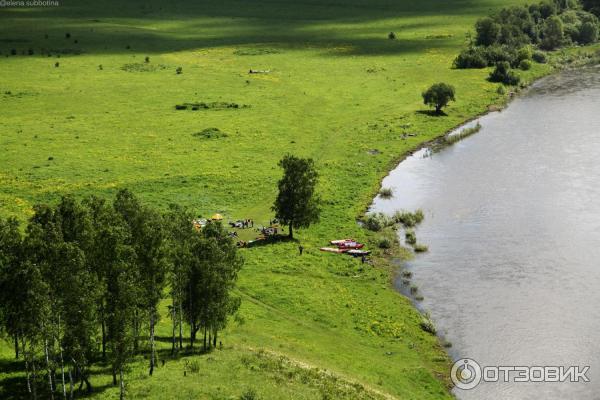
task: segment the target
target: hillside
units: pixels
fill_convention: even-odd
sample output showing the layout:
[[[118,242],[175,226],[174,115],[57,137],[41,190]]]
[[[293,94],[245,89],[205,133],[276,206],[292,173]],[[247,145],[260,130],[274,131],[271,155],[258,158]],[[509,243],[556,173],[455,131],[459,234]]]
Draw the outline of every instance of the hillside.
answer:
[[[280,172],[276,163],[285,153],[314,158],[321,177],[319,189],[325,204],[320,224],[297,233],[306,253],[299,257],[296,243],[289,242],[241,250],[246,260],[236,289],[242,298],[241,311],[222,336],[223,348],[212,353],[171,359],[168,352],[171,328],[165,300],[159,332],[165,363],[147,378],[145,360],[141,354],[128,371],[128,398],[165,399],[233,399],[253,388],[260,399],[383,398],[414,399],[452,398],[448,390],[449,359],[436,338],[420,328],[421,315],[392,287],[393,267],[377,255],[374,266],[362,266],[359,260],[319,252],[317,248],[342,235],[376,243],[379,237],[360,228],[356,222],[378,190],[381,178],[404,154],[503,100],[496,85],[485,80],[490,70],[458,70],[450,68],[475,20],[497,8],[526,1],[474,0],[420,1],[394,0],[270,1],[168,2],[62,1],[58,7],[0,8],[0,215],[27,218],[36,202],[55,202],[63,194],[108,196],[124,186],[160,208],[174,202],[192,207],[200,216],[220,212],[228,219],[251,218],[263,225],[268,222]],[[9,342],[0,345],[0,398],[24,398],[26,387]],[[448,108],[446,117],[432,117],[422,103],[421,91],[439,80],[455,85],[458,99]],[[112,388],[109,368],[98,364],[92,382],[96,389],[90,398],[118,398],[118,388]],[[532,70],[521,73],[526,81],[547,72],[550,67],[536,64]],[[214,137],[194,135],[212,127],[223,133]],[[176,110],[183,103],[195,103],[199,109]]]

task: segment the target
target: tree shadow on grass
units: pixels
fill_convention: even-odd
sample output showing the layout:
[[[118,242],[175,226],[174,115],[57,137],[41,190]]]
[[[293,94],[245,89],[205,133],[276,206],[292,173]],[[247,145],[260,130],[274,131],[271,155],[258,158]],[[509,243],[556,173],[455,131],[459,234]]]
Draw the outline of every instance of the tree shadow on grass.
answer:
[[[269,0],[258,3],[229,0],[218,2],[160,1],[156,0],[123,2],[82,0],[61,3],[59,7],[44,7],[16,10],[7,8],[2,11],[4,27],[0,27],[0,36],[5,38],[0,46],[3,55],[13,47],[21,53],[33,47],[35,54],[71,54],[75,52],[106,54],[125,54],[135,52],[159,53],[229,46],[265,45],[284,49],[311,47],[324,49],[326,54],[339,56],[401,54],[424,51],[428,48],[441,48],[452,42],[442,38],[430,37],[425,34],[439,28],[439,21],[430,17],[486,13],[487,8],[475,0],[424,0],[419,2],[380,0],[356,0],[323,2],[282,0]],[[389,31],[405,32],[414,30],[423,31],[423,37],[403,38],[400,34],[397,40],[387,40]]]
[[[435,117],[447,117],[448,115],[443,110],[439,112],[437,112],[434,110],[420,110],[416,111],[417,114]]]

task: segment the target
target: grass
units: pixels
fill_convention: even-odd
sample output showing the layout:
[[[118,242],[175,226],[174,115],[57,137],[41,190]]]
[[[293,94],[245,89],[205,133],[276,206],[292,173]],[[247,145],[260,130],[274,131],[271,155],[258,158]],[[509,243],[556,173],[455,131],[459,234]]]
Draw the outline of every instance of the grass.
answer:
[[[27,219],[35,203],[56,201],[64,193],[110,195],[125,186],[156,206],[166,207],[171,201],[187,205],[204,217],[220,211],[227,219],[250,218],[267,225],[279,175],[277,161],[287,152],[314,158],[322,178],[319,188],[324,204],[321,223],[296,234],[306,251],[299,257],[295,241],[242,250],[246,261],[237,290],[243,301],[239,316],[221,337],[224,348],[209,354],[168,359],[152,378],[146,377],[146,361],[139,355],[127,373],[129,398],[236,398],[253,390],[260,399],[352,398],[356,392],[405,399],[451,399],[448,389],[448,359],[430,324],[391,285],[392,268],[377,245],[378,235],[362,229],[355,222],[379,190],[379,181],[403,155],[505,99],[486,78],[490,70],[456,70],[449,68],[477,18],[507,4],[524,4],[523,0],[410,1],[358,0],[321,2],[281,0],[250,2],[227,0],[218,2],[100,1],[61,1],[59,8],[0,8],[0,133],[0,215]],[[0,398],[21,399],[24,382],[7,344],[0,346]],[[363,266],[359,260],[318,251],[329,239],[351,237],[367,242],[374,252],[373,265]],[[442,117],[431,117],[420,99],[422,90],[440,80],[454,85],[458,96]],[[97,365],[91,382],[97,388],[92,398],[117,398],[105,365]],[[549,72],[552,66],[538,64],[522,74],[527,81]],[[168,338],[170,330],[165,303],[157,335]],[[194,359],[200,369],[183,378],[185,359]],[[169,345],[166,338],[159,345],[163,354]],[[395,41],[387,38],[388,32],[395,32]],[[247,74],[250,69],[270,72]]]

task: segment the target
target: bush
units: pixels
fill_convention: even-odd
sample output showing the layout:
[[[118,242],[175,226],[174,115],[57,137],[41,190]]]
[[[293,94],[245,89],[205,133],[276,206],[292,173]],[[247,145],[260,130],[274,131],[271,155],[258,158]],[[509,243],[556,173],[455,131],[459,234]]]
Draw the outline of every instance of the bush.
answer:
[[[510,68],[510,64],[507,62],[499,62],[496,66],[494,70],[490,73],[489,80],[492,82],[499,82],[503,83],[507,85],[517,85],[520,81],[520,77],[513,72]]]
[[[488,61],[486,55],[485,49],[478,47],[473,47],[462,51],[455,59],[453,64],[455,68],[459,69],[480,68],[484,68],[488,66]]]
[[[491,46],[486,49],[486,58],[488,62],[488,66],[492,66],[497,64],[499,62],[507,62],[511,65],[514,65],[517,59],[517,55],[514,50],[507,46]]]
[[[253,389],[248,389],[238,398],[241,400],[257,400],[258,398],[258,396],[255,390]]]
[[[406,228],[410,228],[414,227],[419,224],[424,220],[424,214],[422,210],[418,209],[413,213],[405,211],[398,211],[394,214],[393,219],[395,223],[402,224]]]
[[[150,57],[146,56],[145,59],[145,63],[149,63],[150,61]]]
[[[530,70],[532,66],[532,62],[529,60],[522,60],[519,65],[519,69],[526,71],[526,70]]]
[[[542,30],[542,34],[543,38],[541,43],[541,47],[547,50],[551,50],[555,49],[563,44],[564,40],[564,25],[561,19],[557,16],[553,16],[547,19]]]
[[[416,253],[420,253],[427,252],[428,250],[428,246],[421,244],[416,244],[413,248]]]
[[[393,190],[390,188],[382,188],[379,192],[380,197],[384,199],[389,199],[393,197]]]
[[[10,54],[11,52],[11,55],[15,56],[13,55],[17,55],[17,50],[13,48],[13,50],[12,48]]]
[[[531,60],[533,55],[533,52],[531,46],[524,46],[517,51],[517,59],[519,63],[524,60]]]
[[[394,32],[390,32],[388,35],[388,39],[392,40],[396,39],[396,34]]]
[[[541,51],[535,51],[532,56],[532,58],[535,62],[543,64],[547,63],[547,54]]]
[[[476,31],[476,41],[477,45],[490,46],[496,43],[500,35],[501,30],[501,26],[489,17],[478,20],[475,27]]]
[[[182,67],[178,67],[176,70],[176,74],[182,74]]]
[[[581,25],[579,32],[579,42],[583,44],[595,43],[598,39],[599,33],[599,29],[597,24],[590,22],[586,22]]]
[[[369,230],[377,232],[382,230],[384,226],[380,215],[378,214],[372,214],[368,215],[364,222],[364,226]]]
[[[416,244],[417,242],[417,240],[415,232],[412,230],[407,230],[405,233],[405,239],[406,243],[412,246]]]
[[[420,322],[420,326],[422,330],[431,334],[434,335],[436,334],[436,329],[433,323],[429,318],[426,317]]]
[[[387,238],[381,238],[379,241],[378,246],[379,248],[384,249],[390,249],[392,246],[392,242]]]

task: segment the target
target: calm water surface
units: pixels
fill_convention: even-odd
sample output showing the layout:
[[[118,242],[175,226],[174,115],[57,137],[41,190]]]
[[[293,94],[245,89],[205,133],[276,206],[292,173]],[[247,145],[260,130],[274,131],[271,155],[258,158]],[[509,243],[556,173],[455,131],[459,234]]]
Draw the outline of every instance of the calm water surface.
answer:
[[[479,133],[428,157],[426,150],[417,153],[400,164],[383,182],[383,186],[393,188],[395,195],[391,200],[375,199],[372,210],[390,213],[398,209],[424,209],[427,218],[417,231],[418,241],[429,246],[430,252],[418,256],[407,265],[426,300],[420,304],[430,313],[438,328],[453,345],[450,353],[455,359],[469,357],[484,365],[515,365],[590,366],[589,383],[483,383],[471,391],[454,390],[458,399],[600,399],[600,67],[562,73],[541,81],[504,111],[481,118],[482,129]]]

